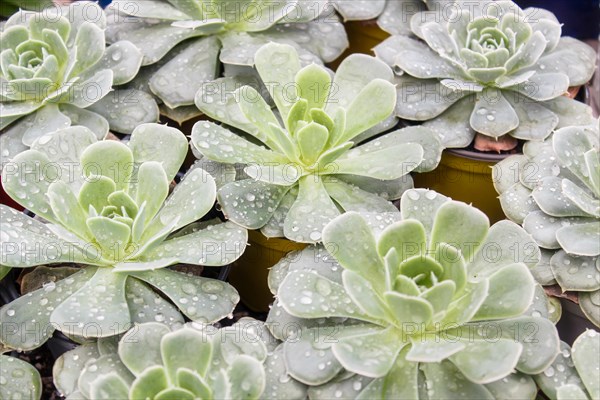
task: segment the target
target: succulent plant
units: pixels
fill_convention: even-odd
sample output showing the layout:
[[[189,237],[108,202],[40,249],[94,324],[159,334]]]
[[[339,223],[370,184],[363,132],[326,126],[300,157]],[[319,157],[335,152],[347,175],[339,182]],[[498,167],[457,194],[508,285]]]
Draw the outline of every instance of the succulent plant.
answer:
[[[13,348],[28,349],[38,347],[57,329],[69,335],[92,337],[110,336],[123,332],[135,322],[155,321],[178,322],[182,320],[178,310],[194,321],[213,322],[229,314],[239,299],[237,292],[228,283],[179,272],[164,267],[179,263],[195,265],[218,266],[228,264],[240,256],[245,247],[247,232],[236,225],[213,220],[197,222],[214,206],[216,187],[213,178],[200,168],[191,168],[169,196],[169,187],[187,153],[188,143],[184,135],[176,129],[156,124],[142,124],[134,130],[127,144],[112,140],[97,141],[94,134],[85,127],[66,128],[41,137],[32,144],[32,148],[18,155],[3,169],[2,182],[7,193],[22,205],[49,223],[43,223],[5,206],[0,206],[2,234],[1,262],[4,266],[23,268],[49,264],[72,263],[80,265],[79,272],[20,297],[0,309],[0,322],[7,327],[0,334],[1,341]],[[150,288],[155,288],[172,301],[175,307]]]
[[[561,26],[554,15],[548,11],[536,8],[522,10],[512,1],[465,1],[431,12],[420,13],[411,20],[412,31],[419,39],[403,35],[392,36],[375,48],[376,55],[395,69],[398,79],[398,100],[395,113],[398,117],[418,121],[427,121],[424,125],[436,130],[446,147],[467,147],[477,133],[497,140],[511,138],[527,140],[543,140],[555,129],[570,125],[585,125],[591,122],[591,109],[583,104],[563,96],[569,87],[581,85],[589,81],[594,71],[595,55],[593,48],[571,37],[561,37]]]
[[[552,400],[568,400],[572,399],[583,400],[600,398],[600,334],[594,330],[587,330],[574,341],[572,348],[566,342],[561,342],[561,351],[551,366],[535,377],[537,383],[546,396]]]
[[[545,262],[538,269],[536,277],[540,283],[546,285],[558,283],[564,291],[577,291],[581,308],[585,314],[596,326],[600,326],[600,136],[600,122],[586,127],[566,127],[558,130],[549,138],[542,142],[528,142],[523,149],[523,155],[511,156],[494,166],[494,185],[500,196],[501,205],[508,218],[522,225],[543,250]]]
[[[297,328],[291,336],[272,328],[275,337],[286,340],[284,351],[290,375],[300,381],[311,385],[311,398],[381,398],[442,399],[457,398],[490,399],[509,394],[516,398],[535,398],[536,386],[528,375],[540,373],[550,365],[558,352],[559,340],[554,324],[545,318],[531,316],[527,313],[534,297],[535,283],[529,269],[539,261],[539,250],[529,235],[512,221],[501,221],[490,227],[487,217],[475,208],[425,189],[410,189],[401,198],[401,219],[385,227],[381,218],[366,218],[353,211],[337,217],[323,231],[324,245],[328,252],[314,247],[303,250],[307,254],[284,260],[273,268],[271,285],[277,288],[277,301],[268,320],[268,327],[291,323]]]
[[[443,12],[447,14],[449,9],[461,0],[407,0],[397,1],[389,0],[385,2],[385,6],[382,11],[377,17],[377,25],[383,30],[392,35],[400,35],[415,36],[411,28],[413,21],[417,26],[420,20],[428,19],[428,15],[434,17]]]
[[[295,241],[312,243],[321,241],[321,228],[343,211],[391,212],[397,209],[387,200],[399,198],[405,188],[413,185],[408,173],[413,170],[432,170],[440,160],[441,146],[433,131],[418,127],[411,127],[386,134],[366,143],[355,145],[393,124],[389,119],[396,99],[394,86],[389,82],[393,73],[384,63],[365,55],[351,55],[342,62],[333,80],[325,69],[314,64],[301,68],[299,58],[293,46],[271,43],[257,51],[255,63],[263,82],[271,82],[268,89],[277,107],[276,114],[253,86],[244,86],[230,93],[231,81],[223,80],[216,86],[224,88],[219,93],[198,91],[196,104],[207,115],[242,131],[249,136],[240,135],[212,122],[202,121],[196,123],[192,131],[192,144],[206,159],[228,164],[242,163],[246,166],[240,180],[226,184],[218,190],[218,201],[229,219],[249,229],[260,229],[268,237],[286,237]]]
[[[305,397],[307,392],[304,386],[285,377],[285,367],[277,355],[276,342],[263,327],[263,323],[249,318],[244,318],[232,326],[218,329],[210,325],[193,323],[174,329],[162,324],[150,322],[138,325],[123,336],[117,344],[113,338],[102,338],[96,343],[85,344],[62,355],[56,362],[53,372],[55,385],[62,394],[72,398],[96,400],[129,399],[243,399],[274,398],[269,393],[280,393],[277,388],[288,388],[286,399],[298,398],[298,392]],[[295,398],[294,391],[299,389]]]
[[[257,0],[211,1],[207,0],[175,1],[158,0],[152,1],[141,1],[117,0],[108,7],[110,16],[107,34],[109,41],[129,40],[139,47],[144,55],[143,65],[148,67],[140,75],[140,85],[145,85],[171,109],[182,108],[187,111],[194,103],[194,96],[203,83],[218,78],[221,63],[229,67],[252,66],[254,62],[254,55],[261,46],[271,41],[292,44],[299,51],[304,62],[330,62],[337,58],[348,45],[344,28],[332,14],[319,18],[323,1],[314,2],[290,0],[267,2]],[[189,118],[194,114],[190,112],[185,118]]]
[[[13,15],[6,23],[1,34],[2,46],[2,67],[0,73],[2,88],[0,98],[1,160],[3,164],[20,152],[30,147],[34,141],[46,133],[73,125],[86,126],[101,140],[109,130],[129,134],[139,123],[156,122],[158,118],[158,108],[155,101],[146,93],[132,89],[122,89],[118,86],[130,81],[137,75],[143,56],[131,42],[119,41],[106,48],[104,32],[106,18],[103,11],[96,3],[79,2],[68,6],[47,8],[43,12],[21,11]]]
[[[36,368],[24,361],[14,357],[0,354],[0,398],[5,399],[21,399],[40,400],[42,392],[42,383],[40,375]]]

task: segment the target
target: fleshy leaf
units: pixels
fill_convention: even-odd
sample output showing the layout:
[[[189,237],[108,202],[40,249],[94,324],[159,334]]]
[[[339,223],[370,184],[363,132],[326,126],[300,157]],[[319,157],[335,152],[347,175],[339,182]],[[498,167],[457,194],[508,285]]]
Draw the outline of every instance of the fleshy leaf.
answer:
[[[230,366],[228,373],[231,383],[231,392],[232,398],[259,399],[265,387],[265,373],[263,368],[259,361],[249,356],[243,355],[239,355]]]
[[[313,272],[296,271],[289,274],[281,284],[278,292],[278,296],[285,310],[295,316],[307,318],[334,317],[334,316],[364,318],[366,317],[359,308],[355,306],[342,285],[332,281]],[[306,296],[302,295],[306,292]]]
[[[185,368],[198,373],[202,376],[206,373],[212,357],[213,347],[212,343],[207,337],[197,330],[183,328],[167,334],[160,341],[160,346],[163,363],[171,381],[175,382],[177,378],[176,371],[180,368]]]
[[[491,88],[486,88],[481,95],[477,95],[477,101],[470,118],[471,127],[476,131],[495,138],[499,137],[518,127],[519,121],[517,114],[500,90]]]
[[[8,399],[13,399],[21,396],[32,399],[40,399],[42,392],[42,381],[39,372],[31,364],[17,358],[3,355],[0,355],[0,375],[4,380],[10,377],[10,381],[4,382],[0,387],[0,397]]]
[[[127,191],[133,168],[133,155],[130,149],[123,144],[117,141],[101,141],[85,149],[81,156],[81,161],[84,173],[88,178],[92,175],[98,175],[105,176],[111,179],[115,182],[117,190],[122,190]]]
[[[372,333],[358,336],[342,337],[332,347],[333,352],[338,360],[346,369],[359,374],[370,377],[380,377],[385,375],[391,369],[398,354],[404,345],[393,328],[383,330],[379,330]]]
[[[125,331],[131,327],[131,321],[125,298],[125,283],[128,276],[114,273],[110,268],[98,268],[93,276],[78,290],[57,306],[51,315],[50,322],[66,333],[86,337],[102,337],[111,336]],[[89,329],[91,325],[95,329]],[[104,293],[110,294],[108,297]]]
[[[377,290],[384,288],[384,270],[383,261],[377,251],[375,239],[371,230],[364,219],[359,214],[351,212],[342,215],[327,225],[323,231],[323,242],[329,253],[333,255],[344,268],[355,272],[371,282]],[[362,243],[360,248],[355,245],[355,243]]]
[[[231,263],[241,256],[245,248],[247,240],[247,231],[230,222],[210,225],[205,229],[165,241],[150,252],[144,255],[148,260],[158,259],[166,257],[172,257],[178,260],[178,262],[188,264],[197,264],[209,266],[219,266],[226,265]],[[124,267],[123,271],[128,270]]]
[[[299,191],[297,199],[289,211],[284,222],[284,233],[286,237],[297,242],[312,243],[321,242],[323,228],[334,218],[339,215],[339,211],[327,192],[321,177],[315,175],[302,177],[299,182]]]
[[[533,299],[535,286],[533,278],[527,267],[523,264],[513,264],[504,267],[489,277],[489,294],[481,305],[473,319],[474,320],[490,320],[513,317],[521,315],[529,306]]]
[[[431,237],[430,248],[435,249],[438,243],[448,243],[453,245],[460,249],[462,254],[465,259],[469,260],[479,246],[486,237],[489,227],[489,220],[481,211],[466,204],[455,202],[451,202],[441,206],[436,214],[432,230]]]
[[[589,394],[592,399],[600,397],[600,372],[598,368],[594,368],[600,355],[600,341],[598,337],[598,332],[593,330],[586,330],[583,334],[579,336],[573,344],[572,351],[573,362]]]
[[[226,283],[212,279],[183,274],[163,268],[147,272],[136,272],[130,274],[157,288],[176,304],[184,315],[193,320],[209,323],[220,320],[231,312],[239,300],[239,296],[233,287]]]
[[[158,394],[159,393],[168,387],[168,378],[165,369],[161,366],[154,366],[146,369],[139,375],[133,383],[128,394],[132,398],[147,398],[156,399]]]
[[[248,229],[256,229],[260,228],[266,224],[275,212],[277,207],[285,195],[289,191],[289,187],[262,182],[249,179],[233,182],[225,185],[218,191],[217,198],[223,209],[225,216],[240,225]]]
[[[516,366],[523,348],[521,344],[509,339],[500,339],[494,342],[482,341],[471,341],[463,350],[449,358],[467,378],[476,383],[489,383],[500,379],[511,373]]]
[[[285,44],[270,44],[272,45],[262,47],[255,55],[255,65],[263,81],[269,83],[268,89],[283,119],[286,120],[289,112],[293,104],[297,99],[296,89],[289,91],[289,84],[295,82],[295,77],[300,69],[299,59],[296,55],[296,51],[292,46]]]

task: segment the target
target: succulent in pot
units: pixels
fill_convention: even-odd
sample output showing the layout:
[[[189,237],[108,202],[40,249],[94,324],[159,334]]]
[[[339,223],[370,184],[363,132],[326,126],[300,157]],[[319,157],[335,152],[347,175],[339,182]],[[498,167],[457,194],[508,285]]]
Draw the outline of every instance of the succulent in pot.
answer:
[[[94,400],[107,399],[231,399],[247,399],[270,398],[270,393],[292,394],[300,387],[300,393],[307,395],[303,386],[285,377],[285,366],[276,358],[274,342],[260,321],[244,318],[232,326],[218,329],[210,325],[191,323],[175,329],[159,323],[152,322],[141,324],[130,330],[116,343],[113,338],[102,338],[96,343],[85,344],[61,356],[56,362],[53,372],[55,385],[61,393],[69,398],[78,398]],[[281,369],[273,370],[275,364]],[[288,392],[277,392],[282,388]]]
[[[312,243],[321,241],[322,228],[343,211],[391,212],[396,209],[388,200],[397,199],[412,182],[407,174],[413,170],[427,170],[435,168],[440,158],[441,146],[433,131],[419,127],[411,127],[385,134],[365,143],[360,143],[388,127],[396,96],[389,67],[372,57],[364,55],[352,55],[343,61],[333,79],[325,69],[315,64],[301,68],[299,58],[293,46],[270,43],[257,52],[255,63],[258,71],[277,107],[277,114],[252,86],[244,86],[228,94],[225,81],[218,85],[224,88],[219,93],[198,91],[196,105],[206,114],[245,133],[240,135],[212,122],[202,121],[195,124],[192,133],[192,146],[207,159],[226,164],[245,163],[244,173],[239,180],[225,184],[218,190],[218,201],[229,219],[249,229],[260,229],[268,237],[284,237],[299,242]]]
[[[258,0],[244,1],[216,1],[201,0],[168,2],[164,0],[146,1],[119,1],[113,1],[108,10],[110,17],[107,32],[109,41],[129,40],[142,50],[144,68],[137,83],[153,93],[164,102],[166,114],[180,113],[179,118],[188,119],[199,112],[194,106],[194,96],[203,83],[217,78],[222,64],[229,68],[250,67],[254,64],[254,54],[262,45],[272,41],[291,44],[301,53],[304,62],[329,62],[337,58],[348,45],[344,28],[334,15],[329,14],[319,19],[323,2],[308,2],[292,0],[282,0],[266,3]],[[177,108],[185,110],[185,114],[178,112]]]
[[[576,399],[583,400],[600,398],[600,334],[594,330],[587,330],[576,339],[571,348],[567,343],[561,342],[561,351],[551,366],[535,377],[536,382],[545,395],[552,400],[563,400]]]
[[[542,142],[528,142],[523,149],[523,155],[511,156],[494,166],[495,184],[503,209],[508,218],[522,225],[528,231],[543,250],[546,260],[538,270],[537,279],[544,285],[558,283],[564,291],[579,292],[579,303],[583,312],[596,326],[600,326],[600,212],[600,129],[598,120],[594,125],[566,127],[558,130],[549,138]]]
[[[104,33],[106,18],[104,12],[96,3],[79,2],[66,6],[49,7],[42,12],[20,11],[9,18],[2,30],[2,66],[0,73],[2,88],[0,99],[0,142],[2,149],[0,161],[4,164],[17,154],[29,148],[34,141],[46,133],[73,125],[87,126],[100,140],[108,133],[109,128],[115,132],[130,133],[138,124],[158,121],[158,108],[153,98],[146,93],[133,89],[124,89],[122,85],[132,80],[138,72],[142,61],[142,54],[131,42],[119,41],[107,47]]]
[[[134,130],[127,144],[112,140],[96,141],[95,135],[86,127],[69,127],[41,137],[32,144],[32,148],[16,156],[4,169],[2,179],[5,190],[22,205],[48,222],[44,223],[2,205],[2,245],[0,251],[2,265],[19,268],[61,263],[74,263],[80,267],[78,272],[20,297],[0,309],[0,322],[6,327],[0,335],[1,341],[12,348],[29,349],[39,346],[57,329],[68,335],[91,337],[111,336],[126,331],[133,323],[149,321],[182,322],[178,309],[193,321],[214,322],[231,313],[239,298],[235,289],[225,282],[179,272],[165,267],[176,264],[219,266],[229,264],[243,253],[248,232],[234,224],[212,220],[197,222],[214,206],[216,187],[213,178],[200,168],[191,168],[169,196],[169,187],[187,153],[188,143],[184,135],[176,129],[156,124],[142,124]],[[166,301],[152,287],[173,302]]]
[[[535,398],[537,389],[530,375],[540,373],[552,363],[559,349],[559,339],[553,323],[544,317],[530,316],[528,311],[534,297],[535,283],[529,269],[539,261],[539,249],[528,234],[514,222],[502,221],[490,227],[487,217],[476,208],[424,189],[410,189],[401,198],[401,219],[383,228],[381,218],[369,219],[353,212],[337,217],[323,230],[323,243],[329,254],[313,247],[302,251],[309,254],[283,261],[271,271],[279,305],[272,310],[268,322],[269,327],[278,322],[293,321],[297,329],[283,347],[290,373],[294,378],[311,385],[311,398],[329,398],[337,392],[352,398],[463,398],[492,399],[508,393],[517,398]],[[273,329],[275,337],[281,336],[281,330]]]
[[[398,78],[398,100],[395,113],[398,117],[418,121],[426,121],[425,125],[439,132],[445,147],[466,148],[477,134],[482,143],[475,141],[475,146],[485,150],[487,144],[497,145],[500,141],[502,151],[516,146],[518,140],[543,140],[556,128],[572,125],[583,125],[591,123],[591,109],[583,104],[563,96],[569,87],[581,85],[589,81],[594,72],[595,54],[592,48],[581,41],[568,37],[561,37],[561,26],[554,15],[548,11],[536,8],[521,10],[515,3],[508,1],[457,2],[446,17],[442,11],[411,20],[412,31],[419,39],[396,34],[375,48],[376,55],[394,68]]]
[[[39,373],[36,368],[27,362],[11,356],[0,354],[0,397],[3,399],[23,399],[40,400],[42,393],[42,381]],[[0,344],[0,353],[4,350]]]

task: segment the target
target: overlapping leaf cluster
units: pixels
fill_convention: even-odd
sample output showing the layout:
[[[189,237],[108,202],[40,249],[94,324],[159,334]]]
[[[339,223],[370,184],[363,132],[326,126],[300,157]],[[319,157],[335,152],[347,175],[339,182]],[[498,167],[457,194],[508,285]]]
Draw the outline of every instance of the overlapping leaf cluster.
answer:
[[[328,222],[344,211],[390,212],[396,210],[388,200],[397,199],[412,182],[407,174],[413,170],[431,170],[439,163],[442,148],[434,132],[420,127],[411,127],[388,133],[366,142],[368,138],[392,126],[395,121],[390,117],[396,98],[391,69],[379,61],[366,55],[350,55],[340,66],[333,80],[325,69],[316,65],[302,67],[294,47],[272,43],[261,48],[256,55],[256,67],[277,108],[276,113],[253,86],[243,86],[228,94],[236,80],[226,78],[219,81],[220,91],[199,91],[196,100],[198,107],[206,114],[234,128],[242,130],[244,134],[235,133],[215,123],[202,121],[195,124],[192,134],[192,143],[196,150],[208,159],[226,164],[245,164],[245,176],[218,189],[218,200],[228,218],[249,229],[260,229],[269,237],[286,237],[294,241],[312,243],[321,241],[321,231]]]
[[[534,8],[522,10],[512,1],[492,1],[466,2],[457,1],[450,7],[434,7],[435,11],[424,11],[413,16],[410,21],[411,32],[417,39],[401,34],[395,35],[374,48],[377,56],[393,67],[398,76],[398,101],[395,115],[409,120],[426,121],[425,125],[437,130],[446,147],[467,147],[477,132],[496,139],[506,135],[525,140],[540,140],[546,138],[554,129],[570,125],[584,125],[591,122],[591,111],[589,107],[563,96],[569,87],[581,85],[589,81],[594,72],[595,56],[593,49],[584,43],[569,37],[561,37],[561,25],[553,14],[546,10]]]
[[[544,261],[537,269],[536,278],[544,285],[557,283],[566,291],[578,291],[580,307],[593,323],[600,327],[600,148],[600,131],[597,123],[586,127],[566,127],[558,130],[544,142],[529,142],[524,146],[523,155],[512,156],[494,166],[495,186],[500,195],[500,200],[507,217],[523,226],[543,249]]]
[[[111,336],[127,330],[133,322],[156,321],[174,323],[183,321],[178,309],[190,319],[207,322],[219,320],[230,313],[240,298],[235,289],[224,282],[178,272],[164,267],[178,263],[221,267],[235,260],[245,248],[248,232],[230,222],[211,221],[197,222],[214,206],[216,189],[214,179],[200,168],[191,168],[169,196],[169,187],[187,153],[188,143],[184,135],[176,129],[156,124],[145,124],[135,128],[127,145],[115,140],[96,141],[95,135],[85,127],[71,127],[42,136],[32,144],[32,148],[18,155],[3,171],[2,182],[7,194],[48,223],[31,218],[4,205],[0,206],[2,217],[2,265],[23,268],[56,263],[75,263],[81,265],[79,272],[27,294],[4,306],[0,311],[0,322],[16,328],[3,330],[0,339],[11,348],[28,349],[38,347],[57,329],[74,336]],[[173,302],[176,307],[150,288],[155,287]],[[21,334],[26,330],[36,333],[29,335]]]
[[[129,331],[116,343],[115,338],[101,339],[96,343],[85,344],[61,356],[56,362],[53,373],[57,389],[69,398],[96,399],[148,399],[152,400],[169,399],[187,400],[202,399],[281,399],[305,398],[306,392],[305,387],[287,376],[280,349],[281,345],[274,340],[263,327],[263,323],[252,319],[244,318],[232,326],[220,329],[209,325],[189,324],[173,329],[158,323],[144,323]]]
[[[301,328],[284,347],[290,373],[295,378],[310,385],[311,398],[330,398],[340,393],[347,398],[465,398],[492,399],[508,393],[520,398],[535,398],[536,388],[530,375],[540,373],[552,363],[558,351],[558,336],[553,323],[543,317],[530,316],[528,311],[534,297],[535,283],[529,269],[539,261],[539,250],[529,235],[519,226],[509,221],[502,221],[490,227],[487,217],[476,209],[431,191],[416,189],[407,191],[402,198],[401,215],[391,216],[393,223],[383,222],[382,216],[367,219],[356,213],[347,213],[335,219],[323,230],[324,244],[329,254],[322,249],[308,248],[300,255],[281,262],[271,271],[271,284],[277,293],[277,301],[267,321],[275,336],[285,340],[290,334],[279,328],[287,322]]]
[[[20,11],[11,16],[4,26],[1,36],[2,45],[0,77],[1,87],[0,99],[1,161],[5,163],[16,154],[30,147],[35,140],[46,133],[73,125],[86,126],[101,140],[109,130],[128,134],[139,124],[158,120],[158,108],[154,100],[146,93],[132,89],[123,89],[119,86],[131,81],[138,73],[142,60],[142,53],[129,41],[118,41],[107,47],[104,33],[106,18],[104,12],[96,3],[79,2],[68,6],[50,7],[42,12]]]
[[[226,73],[239,74],[239,67],[251,67],[254,63],[254,55],[261,46],[270,42],[286,43],[294,46],[300,54],[304,63],[317,63],[330,62],[337,58],[348,45],[344,29],[332,10],[320,19],[320,15],[325,9],[325,2],[320,1],[314,2],[291,0],[262,1],[254,0],[184,0],[113,1],[109,9],[109,25],[106,33],[110,41],[129,40],[142,50],[144,68],[137,81],[161,99],[167,106],[166,113],[175,114],[171,109],[181,108],[177,111],[182,119],[190,118],[198,111],[193,106],[194,96],[203,84],[220,76],[221,64],[226,66]]]

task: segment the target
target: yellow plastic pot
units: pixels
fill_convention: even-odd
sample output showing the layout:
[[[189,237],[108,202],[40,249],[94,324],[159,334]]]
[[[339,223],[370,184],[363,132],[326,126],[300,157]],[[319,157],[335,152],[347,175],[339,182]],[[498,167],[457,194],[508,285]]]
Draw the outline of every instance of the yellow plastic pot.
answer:
[[[269,269],[284,257],[289,252],[305,248],[307,244],[294,242],[287,239],[279,238],[267,238],[258,231],[249,231],[248,245],[244,253],[233,265],[230,272],[228,281],[239,291],[242,302],[253,311],[264,312],[268,311],[270,305],[273,301],[273,297],[269,289],[267,281]]]
[[[438,168],[431,172],[413,175],[416,187],[429,188],[457,200],[471,204],[485,213],[489,217],[491,224],[505,218],[495,189],[493,185],[492,166],[509,155],[503,154],[480,153],[462,149],[458,150],[453,149],[444,151]]]
[[[352,53],[361,53],[373,55],[372,49],[384,40],[390,36],[390,35],[378,26],[376,20],[359,21],[348,21],[344,23],[350,44],[349,51]]]
[[[349,55],[355,53],[360,53],[374,55],[372,49],[391,35],[384,31],[377,25],[376,20],[372,20],[360,21],[348,21],[344,23],[345,28],[348,36],[349,44],[349,48],[339,57],[333,62],[328,65],[333,69],[336,70],[340,63]]]

